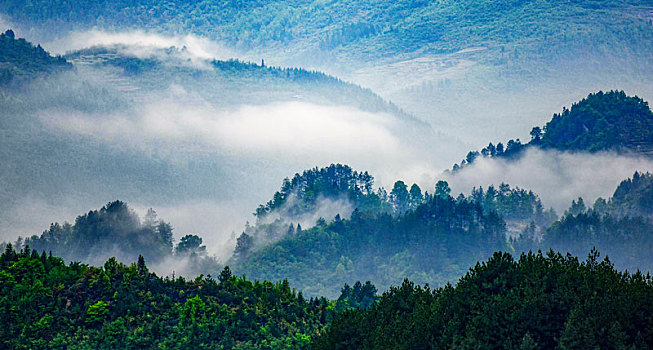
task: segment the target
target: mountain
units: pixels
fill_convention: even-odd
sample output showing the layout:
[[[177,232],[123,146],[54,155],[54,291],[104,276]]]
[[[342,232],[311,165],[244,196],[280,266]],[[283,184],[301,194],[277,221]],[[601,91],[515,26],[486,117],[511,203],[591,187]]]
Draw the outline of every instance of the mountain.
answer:
[[[48,73],[71,69],[72,65],[60,56],[54,57],[49,54],[39,45],[35,46],[23,39],[16,39],[15,34],[12,30],[8,30],[4,33],[0,34],[0,86],[5,86],[9,84],[13,81],[20,81],[42,76]]]
[[[2,3],[0,10],[19,24],[30,25],[41,31],[84,30],[96,27],[106,29],[151,29],[162,32],[192,32],[226,42],[239,49],[259,51],[289,49],[291,56],[308,55],[317,51],[332,51],[334,56],[349,61],[368,57],[381,58],[446,52],[451,53],[472,47],[484,48],[487,53],[480,54],[486,60],[499,62],[522,56],[551,62],[574,53],[580,47],[594,49],[582,51],[585,55],[622,51],[624,55],[645,53],[650,45],[650,18],[646,17],[649,7],[642,2],[606,0],[602,1],[582,0],[571,3],[555,0],[521,3],[509,1],[468,1],[437,4],[423,1],[394,2],[390,1],[366,2],[337,1],[328,3],[291,1],[286,0],[241,2],[233,1],[218,3],[203,1],[190,3],[177,0],[155,1],[122,0],[113,2],[102,0],[86,3],[32,1],[28,3],[11,0]],[[619,43],[616,49],[603,43]]]
[[[188,276],[215,273],[221,268],[215,258],[207,253],[201,237],[191,234],[184,235],[174,246],[173,228],[170,223],[158,218],[157,213],[150,208],[142,221],[136,213],[123,201],[112,201],[98,210],[92,210],[85,214],[77,216],[73,224],[67,222],[50,224],[50,227],[41,234],[18,238],[13,245],[16,249],[31,249],[37,252],[48,252],[69,262],[76,261],[100,267],[110,257],[122,262],[134,261],[141,255],[150,261],[155,269],[164,273]],[[12,243],[2,243],[5,246]]]
[[[649,271],[653,270],[653,261],[649,253],[653,247],[653,211],[650,206],[653,196],[650,190],[653,177],[649,172],[643,174],[636,172],[633,177],[622,181],[615,191],[612,197],[607,200],[598,197],[593,206],[587,207],[581,197],[573,201],[571,206],[560,219],[547,227],[526,229],[521,236],[516,238],[513,243],[517,251],[542,250],[568,251],[576,256],[581,256],[593,248],[598,249],[608,256],[618,269]]]
[[[534,127],[531,132],[531,141],[523,145],[519,139],[508,141],[505,147],[501,142],[496,145],[491,143],[480,151],[470,151],[460,165],[454,165],[454,171],[480,157],[490,158],[495,157],[508,159],[517,158],[529,147],[538,147],[542,149],[550,149],[562,151],[587,152],[613,151],[617,152],[639,154],[647,156],[653,155],[653,114],[647,102],[636,96],[627,96],[624,91],[600,92],[590,94],[582,100],[572,105],[570,109],[564,108],[561,114],[554,114],[552,119],[542,128],[538,126]]]
[[[323,169],[313,169],[284,182],[282,188],[269,203],[258,208],[259,220],[252,226],[248,226],[238,239],[234,255],[228,263],[238,272],[254,278],[277,280],[286,276],[309,295],[325,295],[334,299],[338,294],[337,286],[357,280],[369,280],[382,290],[400,283],[406,276],[417,283],[439,286],[454,280],[476,261],[488,257],[493,251],[506,249],[516,253],[541,250],[567,251],[576,256],[583,256],[594,247],[607,254],[619,269],[649,271],[653,265],[646,252],[652,248],[653,227],[650,219],[653,212],[649,209],[651,174],[636,173],[619,185],[609,200],[598,198],[593,208],[587,209],[582,198],[576,199],[560,219],[553,209],[545,209],[539,197],[533,192],[507,185],[473,188],[469,197],[461,194],[454,199],[446,182],[438,181],[432,194],[425,193],[415,184],[409,192],[403,181],[397,181],[389,195],[382,189],[370,191],[373,186],[372,177],[367,175],[362,183],[356,184],[358,173],[345,166],[334,165]],[[309,219],[299,223],[298,213]],[[320,207],[328,207],[331,211],[320,211]],[[343,200],[335,206],[335,199]]]
[[[650,278],[639,273],[630,274],[617,271],[608,259],[601,261],[595,250],[584,262],[573,257],[551,252],[545,255],[532,253],[521,255],[517,261],[510,254],[497,252],[485,262],[478,263],[454,286],[450,285],[437,289],[420,286],[408,281],[383,293],[378,303],[366,310],[351,310],[340,315],[315,341],[315,349],[365,348],[370,349],[403,348],[418,349],[436,349],[486,347],[532,349],[550,348],[650,348],[653,344],[653,332],[649,326],[653,311],[653,285]]]
[[[287,281],[277,283],[253,281],[234,276],[227,267],[215,277],[203,276],[187,280],[181,277],[162,278],[149,271],[142,257],[130,265],[124,265],[111,258],[100,268],[78,263],[66,265],[62,259],[26,248],[17,252],[9,245],[0,257],[0,309],[3,315],[0,319],[0,342],[3,348],[24,349],[66,348],[71,349],[101,348],[178,349],[201,349],[218,348],[235,349],[306,348],[312,336],[321,331],[334,315],[326,299],[307,299],[290,287]]]
[[[527,135],[529,126],[539,123],[542,110],[554,110],[592,91],[621,88],[649,99],[653,98],[653,91],[647,82],[653,75],[652,67],[653,37],[650,3],[635,0],[621,1],[614,0],[474,1],[429,2],[420,0],[402,1],[301,1],[293,0],[216,2],[208,0],[189,2],[179,0],[145,1],[122,0],[115,2],[100,0],[87,3],[56,1],[31,1],[9,0],[0,4],[0,12],[6,15],[8,21],[29,32],[35,40],[44,41],[90,30],[113,32],[144,31],[172,36],[193,34],[223,43],[243,57],[257,61],[262,58],[276,65],[302,66],[324,70],[371,89],[409,113],[429,122],[448,134],[466,132],[458,136],[472,147],[481,145],[478,140],[490,133],[502,138]]]
[[[553,119],[546,124],[538,144],[537,128],[533,131],[534,137],[533,143],[542,147],[560,150],[583,151],[593,152],[607,150],[628,151],[645,154],[653,155],[653,114],[647,102],[636,96],[628,96],[622,91],[611,91],[604,93],[600,91],[572,105],[571,109],[563,109],[562,114],[554,114]]]
[[[409,193],[403,181],[397,181],[391,193],[384,195],[384,190],[372,192],[359,208],[356,201],[335,207],[348,212],[332,211],[330,216],[318,218],[310,229],[303,229],[288,218],[274,230],[264,223],[248,229],[240,236],[233,257],[228,263],[236,273],[259,279],[265,278],[275,280],[285,276],[308,295],[324,295],[336,298],[340,286],[358,280],[368,280],[383,289],[400,282],[406,276],[424,283],[440,285],[455,279],[477,260],[488,256],[494,251],[506,247],[506,229],[503,219],[492,209],[484,210],[481,204],[463,197],[455,199],[449,195],[450,190],[445,182],[438,183],[433,194],[422,194],[418,186],[413,186]],[[347,187],[350,172],[342,172],[340,179],[330,170],[343,169],[340,165],[304,173],[309,179],[315,174],[334,174],[328,182],[317,181],[327,199],[333,184],[339,183]],[[286,181],[282,189],[268,205],[260,207],[259,212],[264,213],[281,201],[283,190],[293,188],[292,183],[301,183],[302,176],[296,177],[293,182]],[[323,194],[308,190],[308,198],[320,198]],[[304,208],[301,201],[295,201],[290,208]],[[367,191],[372,185],[363,183],[359,191]],[[344,190],[345,194],[356,195],[355,191]],[[274,239],[267,239],[272,231]]]
[[[595,202],[595,210],[607,210],[615,214],[635,216],[653,217],[653,174],[647,172],[643,173],[636,172],[632,177],[621,182],[610,199],[605,209],[596,208],[602,204],[600,200],[598,206]]]
[[[154,48],[131,45],[100,46],[68,53],[64,59],[74,68],[53,72],[40,79],[29,79],[11,89],[1,89],[0,102],[0,163],[4,164],[0,172],[4,185],[0,192],[0,221],[12,227],[3,240],[35,232],[51,222],[51,218],[43,216],[41,208],[56,211],[56,216],[73,218],[81,211],[120,198],[138,207],[175,207],[209,202],[213,207],[246,209],[263,201],[289,169],[303,169],[315,164],[367,159],[370,154],[398,157],[395,153],[411,151],[411,157],[418,157],[425,144],[458,144],[454,140],[435,131],[428,124],[413,117],[368,90],[323,73],[297,68],[283,68],[234,60],[216,60],[193,56],[185,47]],[[226,228],[219,227],[221,239],[246,221],[244,214]],[[202,223],[203,237],[214,236],[215,224]],[[16,62],[29,62],[30,51],[22,51]],[[342,145],[328,152],[319,151],[324,143]],[[197,230],[196,225],[186,225],[185,231]],[[176,207],[174,213],[185,212]]]
[[[389,113],[414,123],[419,126],[428,128],[428,125],[405,113],[397,107],[369,90],[318,71],[311,71],[300,68],[284,68],[246,62],[235,59],[223,60],[196,57],[185,47],[172,47],[160,49],[121,44],[103,46],[95,46],[71,52],[65,55],[66,59],[76,65],[81,74],[92,76],[100,74],[103,82],[136,95],[136,100],[146,99],[153,91],[164,91],[172,85],[179,85],[190,93],[196,93],[218,108],[232,107],[244,104],[257,104],[262,105],[287,101],[300,101],[341,106],[351,106],[365,111]]]

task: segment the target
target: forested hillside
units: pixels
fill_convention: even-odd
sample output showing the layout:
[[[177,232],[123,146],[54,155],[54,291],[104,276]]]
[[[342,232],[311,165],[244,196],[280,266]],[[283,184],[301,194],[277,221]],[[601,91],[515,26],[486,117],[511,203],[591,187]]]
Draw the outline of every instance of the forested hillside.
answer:
[[[181,277],[162,278],[149,271],[142,257],[135,263],[126,266],[112,258],[99,267],[76,263],[66,265],[62,259],[26,248],[18,252],[8,245],[0,258],[0,346],[9,349],[212,349],[259,349],[306,348],[312,336],[318,333],[333,317],[334,313],[325,298],[308,299],[303,297],[301,292],[291,289],[287,281],[273,283],[268,281],[254,282],[232,275],[228,267],[213,277],[209,275],[187,280]]]
[[[172,47],[161,49],[141,48],[147,53],[138,55],[138,42],[133,47],[128,45],[97,46],[68,53],[65,57],[91,78],[101,72],[107,75],[102,79],[110,85],[127,84],[126,86],[117,85],[118,88],[127,89],[138,96],[151,94],[152,89],[161,90],[169,88],[171,84],[178,84],[189,91],[195,92],[218,108],[232,107],[242,104],[262,104],[285,101],[301,101],[324,104],[355,107],[366,111],[390,113],[417,123],[421,126],[425,125],[402,111],[391,103],[383,99],[370,90],[318,71],[314,71],[293,67],[277,67],[243,61],[236,59],[222,60],[193,57],[186,53],[186,47]]]
[[[112,1],[100,0],[82,3],[61,1],[50,2],[9,0],[2,3],[0,10],[19,23],[45,28],[85,30],[95,26],[106,29],[146,28],[166,32],[193,32],[226,42],[240,49],[261,51],[272,48],[290,48],[295,54],[323,49],[335,51],[349,62],[354,58],[382,58],[415,52],[428,53],[454,52],[471,47],[487,47],[489,54],[482,55],[497,63],[526,57],[551,62],[571,56],[582,47],[584,54],[608,54],[617,50],[629,57],[650,52],[651,39],[650,20],[647,16],[650,7],[640,1],[586,0],[571,3],[554,0],[519,3],[508,1],[465,1],[438,3],[419,1],[339,1],[327,3],[316,1],[230,1],[218,3],[211,1],[188,2],[175,0],[157,1]]]
[[[39,45],[35,46],[21,38],[17,39],[13,30],[8,30],[4,33],[0,34],[0,86],[4,86],[15,80],[19,81],[33,79],[51,72],[64,70],[72,68],[72,65],[60,56],[54,57],[47,52]]]
[[[529,146],[562,151],[583,152],[614,151],[619,152],[641,154],[647,156],[653,156],[653,113],[650,108],[648,102],[636,96],[629,96],[623,91],[613,91],[592,93],[580,101],[572,105],[570,109],[564,108],[560,114],[554,114],[552,119],[542,128],[537,126],[532,129],[530,142],[523,144],[519,139],[509,140],[505,146],[501,142],[496,145],[491,143],[480,151],[470,151],[461,163],[454,166],[454,171],[474,162],[478,158],[488,158],[497,157],[507,159],[518,158]]]
[[[344,129],[361,137],[359,127],[372,128],[366,139],[381,142],[376,133],[400,138],[402,144],[422,145],[426,142],[439,144],[432,136],[438,137],[429,125],[405,113],[369,90],[322,73],[298,68],[283,68],[234,60],[188,60],[183,47],[149,50],[134,46],[97,47],[70,53],[66,56],[75,69],[23,83],[11,90],[4,89],[0,95],[0,158],[3,187],[0,191],[0,219],[12,226],[5,234],[15,236],[35,233],[51,222],[51,217],[25,218],[24,213],[36,204],[66,212],[54,215],[70,217],[106,201],[119,198],[133,205],[160,207],[196,202],[238,201],[243,209],[243,224],[248,209],[266,199],[263,195],[292,169],[303,169],[320,163],[314,156],[316,147],[341,136]],[[347,149],[335,154],[330,152],[321,159],[344,155],[345,159],[362,156]],[[329,133],[313,125],[324,118],[326,125],[339,125]],[[16,62],[29,62],[31,51],[21,51]],[[255,136],[252,128],[268,122],[271,127],[262,127]],[[288,131],[299,125],[306,125],[299,134]],[[441,137],[442,143],[456,144],[451,138]],[[360,148],[371,147],[365,142],[358,142]],[[275,153],[275,162],[264,159]],[[302,140],[315,143],[310,148]],[[272,126],[277,131],[267,133]]]
[[[653,126],[653,28],[653,0],[0,0],[0,349],[620,349],[653,349]]]
[[[497,250],[509,250],[516,253],[541,250],[567,251],[577,256],[585,256],[594,246],[607,254],[620,269],[651,271],[653,264],[648,253],[653,247],[653,227],[650,221],[650,174],[635,173],[632,179],[623,180],[609,200],[599,198],[593,208],[588,209],[581,198],[576,199],[560,219],[553,209],[546,209],[535,193],[507,185],[473,188],[469,196],[459,195],[454,199],[446,182],[439,181],[431,194],[414,185],[409,192],[403,181],[397,181],[389,195],[383,188],[371,193],[372,177],[367,175],[362,183],[355,185],[357,174],[347,167],[333,165],[327,168],[311,170],[286,181],[272,201],[258,209],[259,218],[269,218],[249,227],[239,236],[231,264],[235,271],[255,278],[278,279],[288,276],[291,282],[311,295],[336,296],[340,285],[357,280],[370,280],[382,290],[397,284],[406,277],[418,283],[439,286],[455,280],[470,266]],[[312,214],[312,223],[299,225],[289,213],[314,212],[318,210],[314,205],[316,198],[349,199],[321,217]],[[283,204],[290,198],[290,204]]]
[[[254,246],[246,232],[239,238],[234,257],[230,263],[236,272],[255,278],[277,279],[286,275],[290,282],[310,295],[324,295],[335,298],[341,285],[357,280],[369,280],[382,289],[399,282],[406,277],[425,283],[440,284],[454,280],[469,266],[479,259],[484,259],[494,251],[506,248],[505,223],[493,209],[484,210],[481,204],[462,198],[457,200],[450,196],[450,190],[445,182],[438,183],[433,194],[422,195],[419,187],[413,191],[413,198],[417,197],[418,189],[420,198],[411,208],[410,202],[397,200],[402,197],[411,198],[403,182],[398,182],[386,202],[393,210],[389,212],[355,207],[349,219],[338,215],[334,218],[319,218],[314,227],[307,229],[290,227],[277,242],[259,247]]]
[[[593,206],[586,206],[582,198],[573,201],[571,206],[559,220],[547,227],[538,229],[532,228],[525,230],[520,238],[514,241],[516,251],[543,250],[567,251],[576,256],[582,256],[593,247],[608,255],[617,268],[631,271],[640,270],[647,272],[653,270],[653,257],[650,253],[653,249],[653,221],[650,206],[653,196],[650,190],[653,178],[650,173],[635,173],[632,178],[626,179],[617,188],[612,197],[607,200],[598,197]]]
[[[193,276],[201,274],[218,273],[220,266],[215,258],[207,253],[201,237],[191,234],[184,235],[175,246],[173,242],[173,228],[170,223],[158,218],[156,212],[150,208],[142,221],[137,214],[122,201],[113,201],[98,210],[93,210],[76,218],[74,223],[53,223],[42,234],[23,238],[19,237],[14,244],[16,249],[29,248],[37,252],[49,252],[69,262],[77,261],[96,266],[100,266],[108,259],[113,257],[122,262],[131,262],[142,256],[168,274],[174,273],[176,267],[178,275]]]
[[[653,218],[653,174],[648,172],[644,173],[636,172],[632,177],[621,182],[608,202],[606,207],[601,208],[597,208],[597,204],[595,204],[595,210],[606,210],[616,215],[645,216],[643,217]],[[600,200],[599,205],[603,204]]]
[[[344,313],[329,325],[327,332],[316,339],[316,349],[388,349],[512,348],[527,349],[634,348],[641,349],[653,347],[653,330],[650,326],[653,319],[653,282],[650,276],[637,272],[630,274],[617,271],[608,259],[601,261],[594,250],[585,261],[558,253],[537,254],[529,253],[516,260],[508,253],[497,252],[488,261],[478,263],[456,284],[437,289],[417,285],[408,281],[383,293],[378,303],[368,310],[352,310]]]

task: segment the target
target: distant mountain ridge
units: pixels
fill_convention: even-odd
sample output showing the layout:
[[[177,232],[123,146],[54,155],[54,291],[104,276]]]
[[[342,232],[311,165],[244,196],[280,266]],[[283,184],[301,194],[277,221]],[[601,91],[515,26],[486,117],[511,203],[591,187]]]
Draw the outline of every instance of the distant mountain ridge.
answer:
[[[292,0],[258,1],[229,1],[218,3],[206,0],[193,2],[174,0],[159,1],[101,0],[91,2],[33,1],[6,0],[0,6],[0,10],[18,22],[38,28],[47,27],[68,30],[83,30],[95,27],[111,30],[141,29],[145,28],[165,32],[192,32],[222,41],[244,50],[290,49],[292,55],[311,54],[321,50],[333,52],[334,56],[350,61],[354,58],[373,57],[380,59],[417,52],[426,53],[454,52],[472,47],[486,47],[485,59],[499,63],[506,60],[527,58],[554,62],[562,56],[573,55],[574,47],[593,48],[585,51],[599,54],[607,53],[612,49],[601,46],[600,42],[609,42],[620,46],[624,55],[631,57],[642,52],[653,43],[646,4],[638,1],[584,0],[571,2],[552,0],[534,2],[494,1],[463,1],[436,3],[425,1],[359,1],[308,2]]]
[[[532,138],[528,143],[524,144],[518,139],[508,141],[505,147],[502,142],[495,145],[491,143],[480,151],[470,151],[460,165],[454,165],[454,171],[474,162],[478,158],[502,158],[507,159],[518,158],[524,151],[530,147],[574,152],[579,151],[590,152],[611,151],[638,154],[646,156],[653,156],[653,113],[650,108],[648,102],[636,96],[629,96],[623,91],[611,90],[613,91],[592,93],[584,99],[572,105],[570,109],[564,108],[560,114],[554,114],[552,119],[542,128],[538,126],[533,128],[530,134]]]
[[[192,60],[185,55],[185,48],[171,47],[164,49],[151,49],[148,54],[134,55],[128,45],[108,45],[91,47],[67,53],[65,58],[80,68],[117,68],[110,76],[115,81],[117,77],[128,78],[131,84],[123,87],[130,90],[138,95],[139,90],[166,89],[171,84],[179,84],[188,90],[200,92],[204,98],[214,101],[219,105],[260,104],[283,101],[302,101],[336,105],[345,105],[372,112],[388,113],[424,127],[430,127],[424,122],[404,112],[391,102],[382,98],[370,90],[322,72],[293,67],[276,67],[233,59],[226,60],[210,59]],[[220,92],[210,86],[220,85]]]

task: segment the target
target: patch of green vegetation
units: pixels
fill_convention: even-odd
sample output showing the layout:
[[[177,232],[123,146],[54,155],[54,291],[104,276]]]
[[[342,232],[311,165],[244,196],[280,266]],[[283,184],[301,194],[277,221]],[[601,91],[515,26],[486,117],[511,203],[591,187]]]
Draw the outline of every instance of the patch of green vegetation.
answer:
[[[150,272],[141,256],[136,263],[126,266],[111,258],[100,268],[77,263],[65,264],[63,260],[25,248],[18,253],[9,245],[0,257],[0,343],[3,348],[22,349],[216,349],[254,349],[307,348],[311,337],[317,334],[335,314],[325,298],[307,299],[290,287],[287,281],[273,283],[268,281],[254,282],[234,276],[227,267],[215,279],[210,276],[200,276],[192,280],[181,278],[161,278]]]
[[[617,271],[608,259],[599,262],[598,252],[593,250],[586,261],[552,252],[547,254],[537,253],[524,254],[517,261],[508,253],[497,252],[490,259],[475,266],[454,286],[450,285],[437,289],[416,285],[408,280],[384,293],[377,304],[366,310],[348,310],[329,325],[328,330],[315,339],[314,349],[389,349],[514,348],[524,349],[631,348],[650,348],[653,344],[653,329],[649,326],[653,315],[653,282],[650,276],[639,273],[630,274]]]
[[[73,66],[60,56],[54,57],[44,50],[40,45],[34,46],[23,38],[16,39],[13,30],[8,30],[0,36],[0,86],[7,85],[12,82],[18,82],[35,78],[52,72],[70,69]]]

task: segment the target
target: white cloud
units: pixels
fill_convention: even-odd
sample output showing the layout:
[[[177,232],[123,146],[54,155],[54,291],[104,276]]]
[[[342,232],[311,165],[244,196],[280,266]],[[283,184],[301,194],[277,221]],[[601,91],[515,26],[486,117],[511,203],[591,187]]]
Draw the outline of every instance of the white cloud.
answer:
[[[95,46],[123,46],[123,53],[143,58],[155,54],[155,50],[167,49],[173,47],[181,51],[184,57],[195,61],[199,60],[228,59],[236,56],[233,51],[220,44],[205,38],[190,34],[186,35],[169,36],[142,31],[116,32],[108,32],[96,30],[81,32],[71,32],[68,36],[43,45],[48,49],[55,53],[61,54]]]
[[[635,171],[653,171],[653,160],[642,157],[620,155],[608,152],[591,154],[587,153],[575,153],[530,149],[517,161],[508,161],[501,159],[477,159],[473,164],[456,173],[442,175],[450,184],[454,193],[469,193],[473,186],[487,186],[492,184],[496,186],[503,182],[508,184],[532,190],[540,196],[546,206],[552,206],[560,213],[567,209],[574,198],[583,197],[586,203],[591,204],[599,197],[607,198],[611,196],[618,185],[623,180],[632,176]]]
[[[110,115],[94,115],[77,112],[45,111],[41,113],[41,119],[45,124],[68,131],[87,135],[113,143],[144,145],[148,143],[164,144],[177,150],[194,148],[220,150],[224,153],[245,156],[287,160],[306,160],[309,167],[334,162],[349,163],[353,166],[370,171],[391,168],[397,170],[393,177],[416,171],[421,174],[435,170],[427,161],[418,157],[398,134],[399,122],[390,115],[378,113],[371,113],[348,107],[318,105],[302,102],[282,102],[265,105],[242,106],[236,110],[228,112],[217,110],[203,100],[186,101],[176,98],[165,98],[128,111]]]

